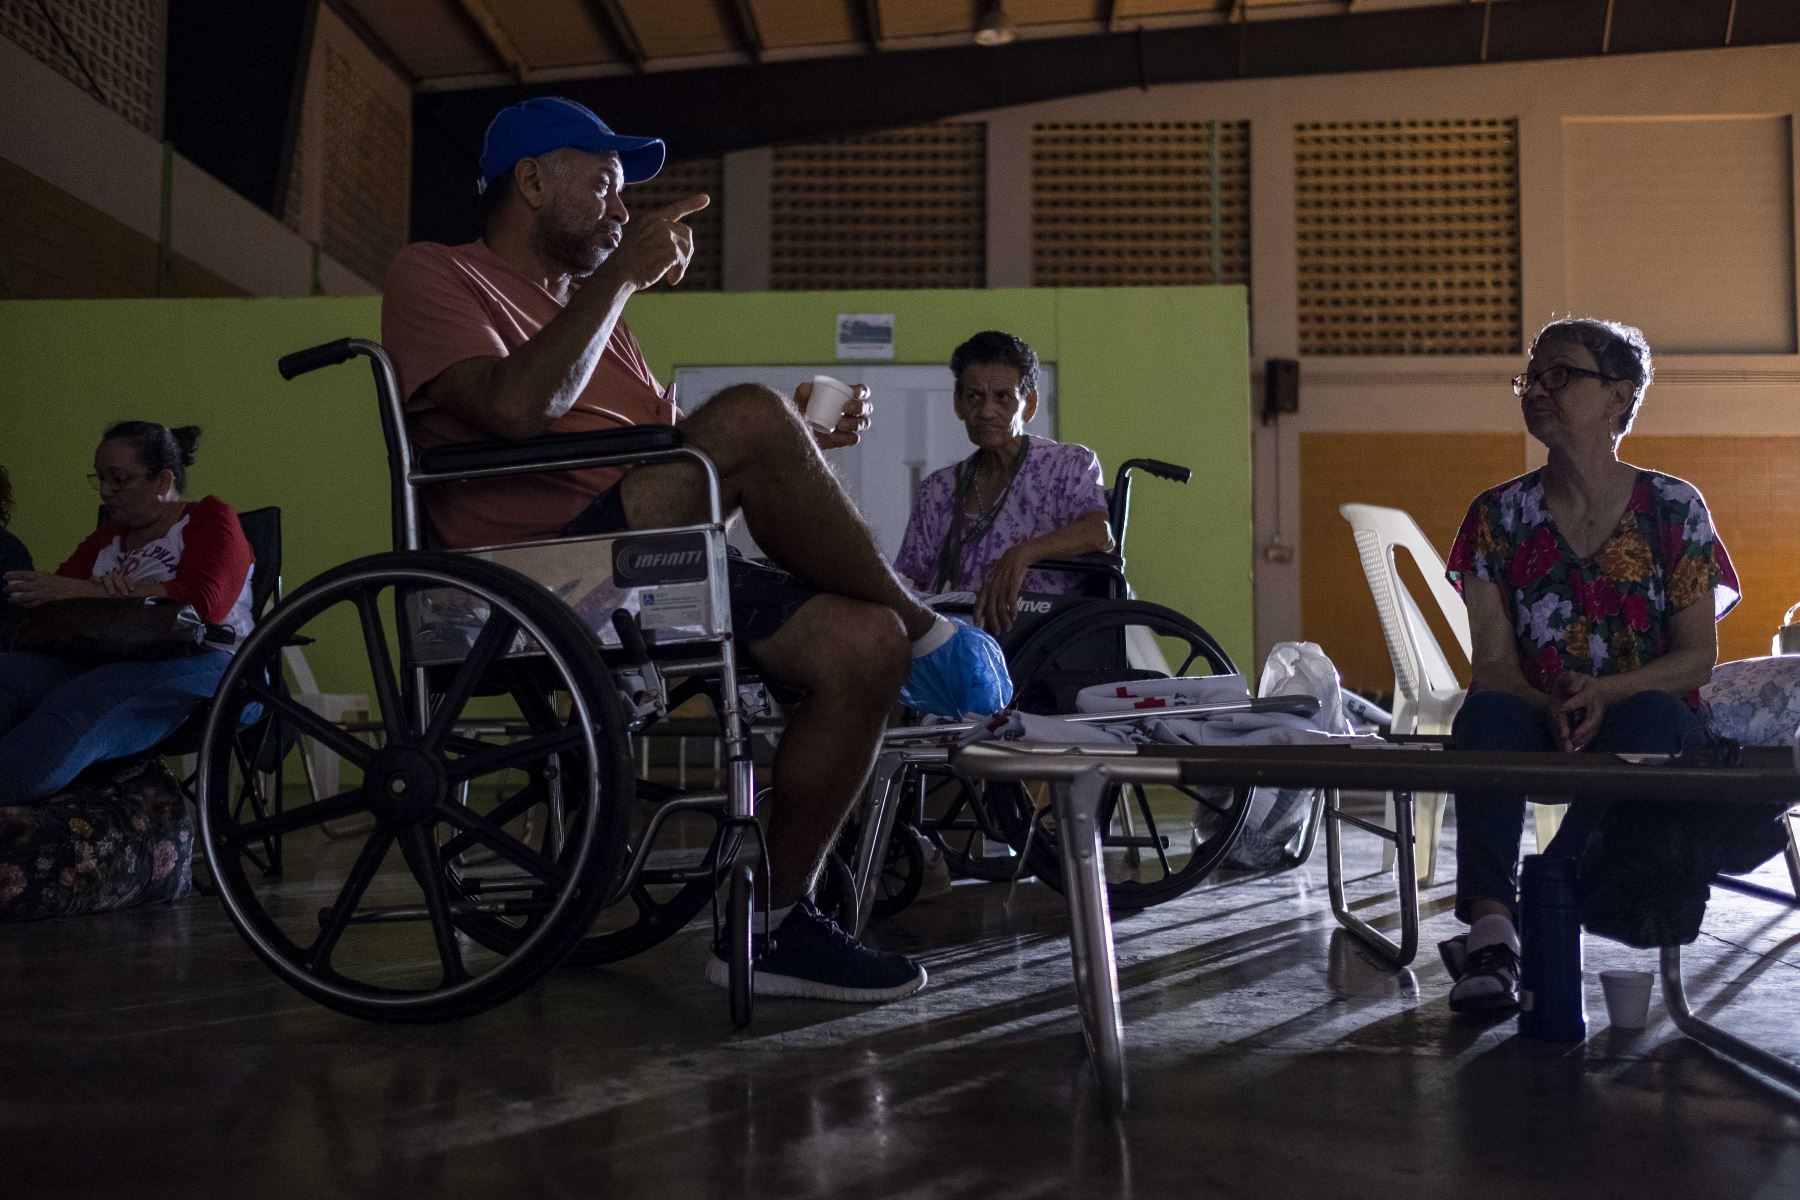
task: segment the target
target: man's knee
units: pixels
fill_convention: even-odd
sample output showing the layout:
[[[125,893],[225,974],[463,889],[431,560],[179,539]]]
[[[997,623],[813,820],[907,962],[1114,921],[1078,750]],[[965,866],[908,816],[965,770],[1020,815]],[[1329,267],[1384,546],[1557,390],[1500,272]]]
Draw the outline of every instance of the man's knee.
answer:
[[[1493,750],[1521,750],[1540,749],[1547,736],[1544,712],[1540,707],[1521,697],[1504,692],[1489,690],[1475,690],[1467,696],[1454,721],[1452,738],[1458,749]]]
[[[782,395],[762,385],[746,383],[731,386],[714,395],[694,416],[694,431],[703,438],[714,429],[726,434],[735,442],[789,435],[797,425],[799,418],[792,406]]]
[[[884,707],[894,702],[909,665],[909,643],[898,615],[882,605],[830,595],[815,597],[778,636],[792,652],[795,641],[802,644],[799,652],[789,654],[809,691],[862,700]]]
[[[847,601],[834,612],[824,635],[825,657],[839,676],[846,680],[868,680],[871,686],[885,692],[898,689],[904,679],[909,660],[909,643],[898,615],[882,605],[858,601]]]

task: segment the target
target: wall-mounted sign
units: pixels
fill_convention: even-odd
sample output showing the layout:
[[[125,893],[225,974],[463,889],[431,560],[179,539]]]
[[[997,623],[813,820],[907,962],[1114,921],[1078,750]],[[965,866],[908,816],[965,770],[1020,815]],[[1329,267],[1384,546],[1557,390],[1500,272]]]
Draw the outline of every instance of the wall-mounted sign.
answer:
[[[838,360],[892,360],[895,356],[895,315],[891,313],[881,314],[838,314],[836,320],[836,336],[837,356]]]

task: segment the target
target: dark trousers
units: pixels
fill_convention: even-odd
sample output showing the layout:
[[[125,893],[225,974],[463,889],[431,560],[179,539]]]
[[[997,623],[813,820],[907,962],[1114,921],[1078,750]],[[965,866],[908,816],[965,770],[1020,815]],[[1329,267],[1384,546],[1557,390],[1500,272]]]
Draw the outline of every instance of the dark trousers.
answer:
[[[1456,916],[1468,923],[1473,900],[1499,900],[1516,910],[1519,852],[1526,798],[1519,794],[1479,793],[1455,796],[1457,877]],[[1599,752],[1675,753],[1708,736],[1693,709],[1670,692],[1642,691],[1609,708],[1589,749]],[[1557,749],[1544,707],[1508,693],[1475,690],[1468,696],[1453,725],[1452,738],[1456,749],[1542,751]],[[1562,858],[1579,855],[1607,807],[1606,801],[1575,797],[1558,832],[1544,853]]]

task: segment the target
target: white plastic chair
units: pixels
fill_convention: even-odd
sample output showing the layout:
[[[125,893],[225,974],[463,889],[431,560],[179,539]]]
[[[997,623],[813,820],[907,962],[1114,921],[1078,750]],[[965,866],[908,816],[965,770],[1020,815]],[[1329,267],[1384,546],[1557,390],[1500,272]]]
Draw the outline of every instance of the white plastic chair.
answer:
[[[1472,659],[1472,643],[1466,606],[1444,575],[1444,561],[1408,513],[1399,509],[1354,503],[1340,506],[1340,512],[1352,527],[1363,569],[1374,599],[1395,673],[1392,732],[1399,734],[1448,735],[1466,694],[1415,598],[1398,573],[1394,552],[1396,546],[1410,552],[1440,613],[1451,628],[1465,661]],[[1418,793],[1414,795],[1415,827],[1421,832],[1415,848],[1417,878],[1424,884],[1434,883],[1446,793]],[[1547,845],[1561,819],[1565,806],[1534,805],[1538,846]],[[1392,843],[1384,843],[1383,870],[1393,865]],[[1392,798],[1388,799],[1387,824],[1393,824]]]
[[[370,718],[371,704],[367,694],[323,694],[299,646],[287,646],[282,649],[283,660],[292,679],[294,699],[333,723]],[[337,794],[339,787],[339,757],[335,754],[326,752],[312,739],[303,735],[299,738],[308,785],[314,802]]]

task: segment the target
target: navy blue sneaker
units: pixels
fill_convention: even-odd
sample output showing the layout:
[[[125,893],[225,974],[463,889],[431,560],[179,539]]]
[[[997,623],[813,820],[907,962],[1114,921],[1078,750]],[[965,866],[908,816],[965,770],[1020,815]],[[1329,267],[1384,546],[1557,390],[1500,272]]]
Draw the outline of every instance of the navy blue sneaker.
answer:
[[[869,949],[816,908],[810,900],[802,900],[793,908],[758,954],[754,974],[754,993],[759,996],[789,997],[861,1003],[879,1003],[907,996],[923,987],[927,978],[924,968],[904,955]],[[716,950],[707,962],[706,978],[716,986],[728,987],[729,967]]]

